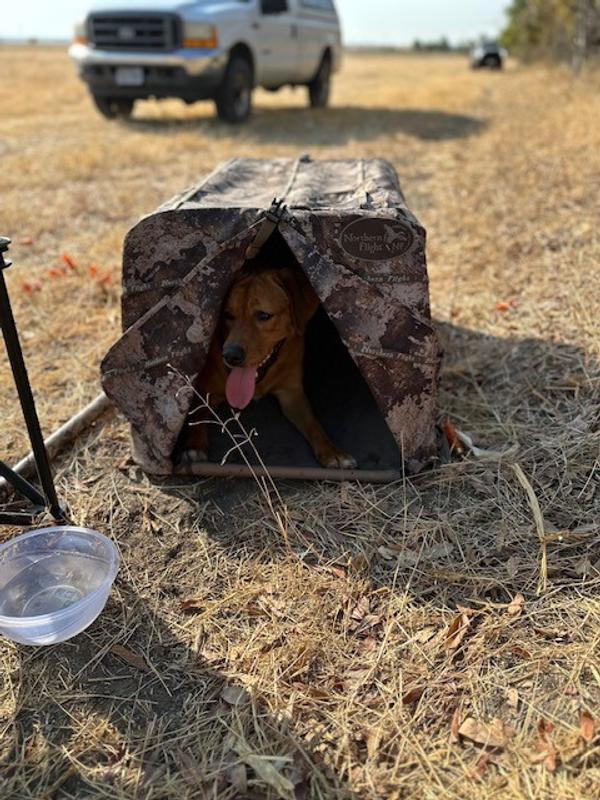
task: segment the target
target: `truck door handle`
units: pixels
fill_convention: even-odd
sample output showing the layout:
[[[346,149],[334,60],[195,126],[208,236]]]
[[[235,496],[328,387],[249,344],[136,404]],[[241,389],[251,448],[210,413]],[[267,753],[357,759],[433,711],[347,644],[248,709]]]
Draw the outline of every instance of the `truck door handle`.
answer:
[[[298,27],[296,24],[292,24],[291,27],[291,37],[294,38],[298,38]]]
[[[259,29],[261,27],[259,22],[253,22],[252,24],[252,28],[257,29]]]

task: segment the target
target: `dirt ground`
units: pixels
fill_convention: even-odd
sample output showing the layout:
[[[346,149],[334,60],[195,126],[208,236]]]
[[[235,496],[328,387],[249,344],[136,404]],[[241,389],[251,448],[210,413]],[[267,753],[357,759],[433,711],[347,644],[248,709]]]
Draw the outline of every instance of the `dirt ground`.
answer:
[[[128,461],[127,427],[112,415],[57,465],[59,489],[78,523],[103,531],[119,543],[122,568],[105,611],[89,629],[68,643],[41,650],[0,643],[0,767],[5,798],[378,798],[486,798],[600,798],[600,628],[599,471],[600,241],[597,224],[600,171],[600,76],[592,72],[575,81],[561,68],[511,66],[504,74],[471,72],[462,58],[348,55],[329,111],[308,111],[303,92],[257,93],[255,115],[247,125],[233,130],[214,120],[210,105],[142,103],[130,123],[109,123],[96,114],[62,49],[0,48],[0,52],[1,164],[0,233],[12,236],[14,266],[7,275],[43,426],[50,432],[98,392],[98,361],[119,333],[119,257],[123,236],[135,220],[231,156],[387,157],[397,168],[410,206],[428,229],[432,308],[446,351],[438,406],[483,447],[511,451],[505,458],[459,460],[393,486],[279,484],[275,507],[285,504],[284,527],[273,516],[271,501],[252,483],[153,484]],[[4,355],[0,358],[1,458],[15,460],[28,449]]]

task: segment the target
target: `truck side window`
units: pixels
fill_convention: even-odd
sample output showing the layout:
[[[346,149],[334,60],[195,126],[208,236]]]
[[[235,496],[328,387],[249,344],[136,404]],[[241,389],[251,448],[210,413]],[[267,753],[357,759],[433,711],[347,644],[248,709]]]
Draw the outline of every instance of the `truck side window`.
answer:
[[[260,5],[262,14],[275,14],[284,13],[289,10],[287,0],[261,0]]]

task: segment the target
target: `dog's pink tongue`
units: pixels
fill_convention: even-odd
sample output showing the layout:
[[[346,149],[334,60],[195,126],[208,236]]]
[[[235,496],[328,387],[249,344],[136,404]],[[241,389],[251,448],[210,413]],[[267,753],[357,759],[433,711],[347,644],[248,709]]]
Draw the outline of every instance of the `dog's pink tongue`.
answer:
[[[243,409],[250,403],[254,396],[256,387],[257,370],[253,367],[242,368],[236,367],[231,370],[226,383],[226,397],[228,402],[231,407],[239,410]]]

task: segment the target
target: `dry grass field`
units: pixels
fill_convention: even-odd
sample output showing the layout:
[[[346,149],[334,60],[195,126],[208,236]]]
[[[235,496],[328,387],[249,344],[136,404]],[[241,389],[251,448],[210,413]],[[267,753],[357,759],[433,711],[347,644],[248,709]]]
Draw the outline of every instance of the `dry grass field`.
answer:
[[[97,115],[61,49],[0,48],[0,233],[12,236],[14,266],[7,274],[44,429],[51,432],[98,392],[98,361],[119,333],[119,274],[122,237],[135,220],[230,156],[385,156],[397,167],[409,204],[428,229],[432,309],[447,351],[438,406],[483,447],[512,451],[506,459],[462,459],[393,486],[280,484],[289,522],[283,537],[261,492],[251,483],[218,482],[156,486],[128,462],[127,426],[111,415],[57,465],[58,483],[76,521],[108,533],[120,546],[123,566],[104,614],[71,642],[41,650],[0,643],[0,777],[3,798],[359,799],[599,798],[600,794],[600,429],[600,298],[598,204],[600,173],[600,78],[590,73],[576,82],[559,68],[511,66],[504,74],[473,73],[461,58],[350,55],[336,84],[331,110],[307,111],[302,92],[257,93],[255,117],[236,130],[215,122],[210,105],[142,104],[129,124],[109,123]],[[0,357],[1,458],[17,459],[27,447],[6,361]],[[66,252],[78,268],[63,271]]]

